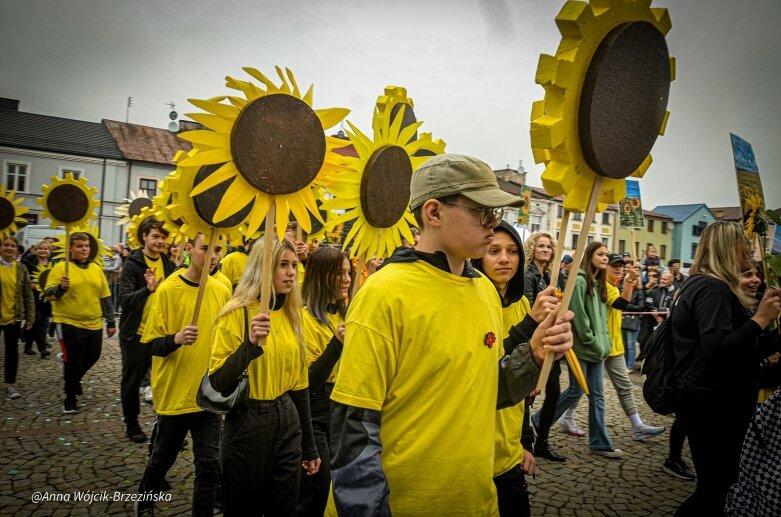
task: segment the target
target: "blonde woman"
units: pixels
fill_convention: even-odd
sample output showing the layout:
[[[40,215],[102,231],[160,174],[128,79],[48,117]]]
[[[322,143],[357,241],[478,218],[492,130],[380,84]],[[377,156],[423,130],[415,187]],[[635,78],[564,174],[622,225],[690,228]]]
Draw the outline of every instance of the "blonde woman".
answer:
[[[221,447],[225,516],[242,515],[251,507],[257,515],[294,515],[298,501],[300,468],[312,476],[318,471],[320,462],[313,436],[309,403],[306,353],[302,337],[301,303],[297,279],[298,259],[294,243],[286,239],[273,246],[272,307],[270,315],[262,315],[259,301],[261,290],[264,247],[262,240],[254,246],[248,258],[247,267],[231,299],[217,317],[213,337],[214,345],[209,371],[211,382],[215,389],[225,394],[232,392],[244,369],[249,373],[249,402],[235,409],[226,417]],[[265,346],[258,346],[259,338],[268,336]]]
[[[672,313],[672,327],[676,385],[676,414],[686,430],[697,478],[696,490],[679,508],[675,515],[723,515],[728,488],[737,481],[741,445],[754,412],[758,394],[759,360],[767,354],[764,346],[772,347],[775,335],[769,332],[770,340],[760,339],[761,332],[781,313],[781,290],[768,288],[752,317],[748,309],[755,306],[755,301],[740,289],[740,274],[752,267],[750,243],[744,236],[741,224],[719,221],[707,226],[701,236],[693,265]]]

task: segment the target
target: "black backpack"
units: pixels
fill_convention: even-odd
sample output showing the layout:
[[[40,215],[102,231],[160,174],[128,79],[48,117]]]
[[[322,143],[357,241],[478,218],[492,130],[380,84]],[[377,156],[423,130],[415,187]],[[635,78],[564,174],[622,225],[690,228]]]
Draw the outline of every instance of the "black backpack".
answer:
[[[681,287],[671,305],[668,317],[659,324],[647,340],[642,350],[644,358],[641,373],[643,380],[642,385],[643,397],[650,408],[657,414],[668,415],[675,412],[675,378],[674,374],[675,364],[673,349],[672,314],[685,288],[694,282],[687,280]]]

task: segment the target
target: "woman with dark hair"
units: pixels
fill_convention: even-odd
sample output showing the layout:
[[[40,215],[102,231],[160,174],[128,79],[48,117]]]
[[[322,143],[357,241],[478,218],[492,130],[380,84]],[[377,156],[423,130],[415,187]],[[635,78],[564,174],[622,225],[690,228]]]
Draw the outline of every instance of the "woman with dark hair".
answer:
[[[587,246],[577,278],[569,309],[576,315],[573,321],[574,351],[577,356],[589,390],[588,433],[591,453],[614,459],[622,457],[622,451],[614,448],[608,434],[604,419],[604,390],[603,385],[604,363],[611,350],[611,343],[607,325],[607,298],[606,271],[608,264],[608,249],[602,242],[592,242]],[[555,413],[554,420],[558,418],[579,400],[584,393],[570,371],[570,385],[559,398]]]
[[[756,407],[760,361],[775,346],[777,334],[771,332],[761,337],[763,331],[781,313],[781,289],[767,289],[753,316],[749,310],[757,303],[740,288],[741,273],[752,268],[750,242],[745,238],[742,225],[719,220],[703,230],[694,261],[672,315],[673,350],[675,359],[676,415],[685,428],[697,477],[696,491],[677,509],[677,516],[723,515],[728,488],[737,481],[741,445]]]
[[[334,248],[321,247],[308,256],[306,273],[302,287],[302,321],[308,368],[310,405],[315,443],[321,460],[319,471],[313,475],[302,475],[298,509],[298,515],[322,516],[326,506],[331,481],[329,447],[330,397],[344,340],[344,320],[346,313],[346,304],[352,280],[351,263],[347,255]]]

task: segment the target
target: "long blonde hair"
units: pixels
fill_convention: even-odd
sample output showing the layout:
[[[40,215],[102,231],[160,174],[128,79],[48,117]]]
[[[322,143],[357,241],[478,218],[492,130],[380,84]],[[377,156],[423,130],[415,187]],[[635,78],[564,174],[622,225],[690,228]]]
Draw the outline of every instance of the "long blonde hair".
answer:
[[[246,267],[234,292],[233,296],[218,314],[217,319],[221,318],[234,310],[242,308],[260,299],[263,274],[263,264],[264,248],[263,239],[255,242],[248,256]],[[304,363],[306,354],[303,338],[301,315],[300,311],[302,304],[297,281],[294,281],[292,290],[285,296],[282,311],[291,323],[298,342],[302,360]],[[273,283],[273,278],[280,265],[285,252],[290,251],[296,254],[295,245],[288,238],[278,242],[275,238],[272,254],[272,262],[271,307],[276,304],[276,294]]]
[[[552,249],[550,259],[544,264],[543,271],[540,271],[541,274],[551,271],[551,266],[554,258],[556,247],[556,242],[552,235],[546,232],[534,232],[524,243],[524,248],[526,267],[532,264],[535,264],[534,257],[534,251],[538,240],[543,237],[548,238]]]
[[[731,291],[744,307],[752,307],[755,303],[740,288],[740,277],[742,272],[750,269],[753,265],[751,261],[751,246],[744,234],[742,226],[737,223],[725,221],[717,221],[707,226],[702,233],[693,263],[690,269],[690,275],[704,274],[725,282]]]

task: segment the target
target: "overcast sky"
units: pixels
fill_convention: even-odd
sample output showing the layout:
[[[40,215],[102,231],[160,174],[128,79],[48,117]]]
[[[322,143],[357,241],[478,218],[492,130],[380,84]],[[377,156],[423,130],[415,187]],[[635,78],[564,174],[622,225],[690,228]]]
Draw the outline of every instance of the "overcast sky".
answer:
[[[533,163],[529,133],[530,105],[545,94],[534,79],[539,53],[554,54],[560,38],[554,19],[564,2],[555,0],[335,0],[331,1],[203,0],[0,0],[0,96],[20,99],[22,111],[93,121],[106,119],[124,120],[127,96],[135,98],[129,122],[161,127],[169,123],[167,102],[174,101],[179,114],[196,111],[186,100],[225,94],[224,75],[248,79],[240,67],[253,65],[271,77],[275,64],[291,68],[301,86],[314,83],[315,108],[342,106],[353,110],[348,119],[368,133],[375,99],[389,83],[406,87],[425,130],[447,142],[447,151],[475,155],[497,169],[524,163],[530,184],[539,186],[543,165]],[[736,206],[738,202],[729,131],[739,135],[753,144],[768,206],[781,207],[781,57],[781,3],[777,0],[656,0],[652,6],[669,8],[673,26],[667,38],[671,55],[677,59],[677,77],[671,86],[668,129],[652,149],[654,163],[640,185],[645,209],[660,204],[706,203],[711,206]]]

